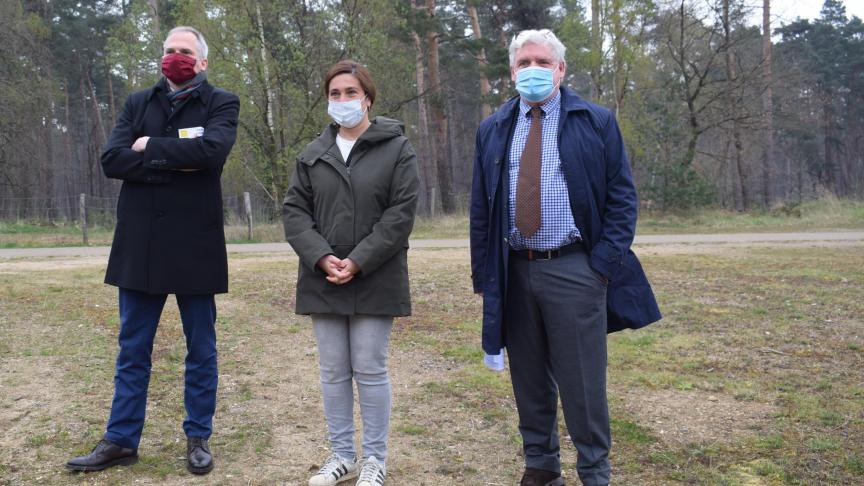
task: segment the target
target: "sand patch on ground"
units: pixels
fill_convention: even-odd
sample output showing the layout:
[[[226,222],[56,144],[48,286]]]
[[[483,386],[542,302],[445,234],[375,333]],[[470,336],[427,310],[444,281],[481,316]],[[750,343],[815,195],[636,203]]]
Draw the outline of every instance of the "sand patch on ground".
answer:
[[[56,469],[57,464],[47,464],[39,459],[37,451],[38,446],[51,437],[61,432],[61,424],[54,419],[65,412],[70,397],[60,380],[62,364],[58,358],[32,356],[24,358],[0,358],[0,432],[0,451],[4,449],[10,471],[14,474],[18,466],[26,464],[28,469],[35,468],[42,470],[47,474]],[[84,429],[72,424],[67,431],[72,434],[79,433]]]
[[[670,389],[652,390],[641,388],[631,388],[627,389],[610,387],[610,393],[620,398],[623,409],[637,418],[638,423],[649,428],[656,437],[665,442],[678,445],[694,443],[727,443],[747,435],[757,434],[765,431],[776,408],[769,404],[751,401],[741,401],[724,394]]]
[[[65,270],[92,267],[100,266],[107,267],[107,257],[102,256],[86,257],[59,257],[20,259],[0,259],[0,274],[5,273],[14,273],[35,271],[56,270]]]

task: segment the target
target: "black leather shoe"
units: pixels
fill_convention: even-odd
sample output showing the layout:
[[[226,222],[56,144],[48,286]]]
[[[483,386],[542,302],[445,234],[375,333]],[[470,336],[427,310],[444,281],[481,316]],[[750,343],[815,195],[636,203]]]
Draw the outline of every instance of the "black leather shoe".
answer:
[[[564,486],[565,484],[564,478],[559,473],[551,471],[533,468],[526,468],[524,473],[520,482],[520,486]]]
[[[187,437],[187,469],[194,474],[206,474],[213,470],[214,465],[212,455],[210,451],[207,439],[195,437]]]
[[[102,438],[89,455],[76,457],[67,462],[66,468],[76,471],[99,471],[117,465],[130,465],[138,462],[137,449],[124,448]]]

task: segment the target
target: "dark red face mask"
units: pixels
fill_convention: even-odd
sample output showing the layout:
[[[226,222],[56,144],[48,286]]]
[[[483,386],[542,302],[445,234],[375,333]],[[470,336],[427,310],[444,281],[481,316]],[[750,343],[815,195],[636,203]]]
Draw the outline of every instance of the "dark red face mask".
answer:
[[[176,84],[182,84],[192,79],[196,74],[194,70],[196,59],[179,53],[173,53],[163,56],[162,60],[161,69],[164,76]]]

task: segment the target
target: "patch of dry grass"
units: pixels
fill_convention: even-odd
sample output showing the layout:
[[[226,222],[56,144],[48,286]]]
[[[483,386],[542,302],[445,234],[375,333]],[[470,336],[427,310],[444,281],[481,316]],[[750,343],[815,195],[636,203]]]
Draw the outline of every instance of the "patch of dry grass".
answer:
[[[729,248],[706,254],[654,254],[643,258],[667,318],[644,330],[611,335],[609,375],[614,441],[613,455],[614,481],[619,485],[855,484],[864,481],[864,393],[860,372],[864,361],[864,245],[833,248]],[[220,384],[213,442],[218,468],[202,481],[186,473],[184,465],[182,386],[183,338],[174,300],[169,299],[156,341],[147,420],[138,465],[88,475],[67,473],[61,466],[71,455],[87,452],[103,431],[110,401],[117,328],[116,289],[102,285],[103,264],[94,259],[81,265],[0,266],[0,468],[0,484],[192,484],[303,484],[326,454],[327,443],[317,380],[317,352],[307,319],[293,315],[296,258],[279,255],[231,255],[231,293],[218,297]],[[479,363],[480,300],[471,293],[467,249],[412,250],[410,258],[414,316],[396,320],[390,361],[394,394],[388,485],[500,485],[516,483],[522,467],[515,408],[507,374],[487,371]],[[575,484],[575,451],[567,444],[562,452],[568,478]]]
[[[832,197],[825,197],[819,200],[795,203],[766,210],[755,210],[744,212],[716,209],[699,209],[680,214],[643,211],[639,220],[639,234],[721,233],[736,232],[789,232],[864,228],[864,203],[856,200],[842,200]]]

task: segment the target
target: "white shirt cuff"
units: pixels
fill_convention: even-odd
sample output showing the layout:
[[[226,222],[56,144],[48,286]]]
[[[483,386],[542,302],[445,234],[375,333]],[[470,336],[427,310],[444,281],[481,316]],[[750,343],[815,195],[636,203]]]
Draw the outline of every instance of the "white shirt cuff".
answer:
[[[491,370],[496,371],[500,371],[504,370],[505,365],[504,354],[504,348],[498,354],[492,355],[484,353],[484,365]]]

